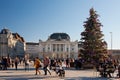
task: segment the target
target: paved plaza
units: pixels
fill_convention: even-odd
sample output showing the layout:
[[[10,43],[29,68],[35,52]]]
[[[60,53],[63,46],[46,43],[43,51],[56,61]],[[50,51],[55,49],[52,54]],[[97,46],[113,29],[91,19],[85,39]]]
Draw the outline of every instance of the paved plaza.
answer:
[[[95,73],[97,72],[91,69],[87,70],[77,70],[70,68],[72,69],[66,69],[65,72],[66,73],[64,78],[61,78],[56,75],[54,71],[51,70],[52,75],[44,75],[44,73],[42,69],[39,70],[41,70],[41,74],[39,75],[35,75],[35,71],[33,67],[34,66],[30,66],[30,69],[26,71],[25,72],[24,67],[20,66],[19,65],[18,70],[13,69],[15,68],[10,68],[7,70],[0,70],[0,80],[120,80],[119,78],[100,78],[98,73]]]

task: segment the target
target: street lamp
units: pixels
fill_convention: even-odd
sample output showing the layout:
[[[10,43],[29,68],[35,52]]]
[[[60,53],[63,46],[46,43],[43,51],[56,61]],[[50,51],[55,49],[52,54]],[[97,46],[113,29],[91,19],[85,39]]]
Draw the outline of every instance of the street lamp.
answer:
[[[111,38],[111,55],[112,53],[112,32],[110,32]]]

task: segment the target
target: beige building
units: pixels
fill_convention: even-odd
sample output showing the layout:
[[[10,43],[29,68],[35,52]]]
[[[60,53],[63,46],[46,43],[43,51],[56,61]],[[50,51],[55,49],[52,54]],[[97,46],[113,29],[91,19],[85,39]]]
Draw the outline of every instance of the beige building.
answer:
[[[5,57],[9,56],[9,57],[13,58],[17,56],[19,57],[23,57],[24,56],[25,46],[25,42],[23,38],[24,37],[22,37],[17,33],[12,33],[9,29],[5,29],[5,28],[1,30],[0,35],[0,57],[5,56]]]
[[[75,42],[70,41],[70,36],[68,34],[64,33],[54,33],[50,35],[49,38],[45,41],[39,40],[39,46],[41,58],[42,57],[45,55],[50,57],[51,58],[68,58],[66,57],[73,58],[77,58],[78,52],[78,41],[73,41]]]

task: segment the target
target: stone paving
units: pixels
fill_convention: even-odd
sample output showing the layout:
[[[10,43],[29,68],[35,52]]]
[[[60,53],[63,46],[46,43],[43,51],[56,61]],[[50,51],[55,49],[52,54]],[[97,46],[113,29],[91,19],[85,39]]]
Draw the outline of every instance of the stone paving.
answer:
[[[119,78],[101,78],[99,77],[99,73],[98,73],[93,70],[80,70],[70,69],[66,69],[65,72],[66,73],[64,78],[61,78],[56,75],[54,71],[51,71],[52,75],[44,75],[44,73],[42,69],[41,70],[41,74],[39,75],[35,75],[35,71],[33,67],[30,67],[30,69],[26,71],[25,72],[24,68],[19,66],[18,69],[18,70],[13,69],[15,68],[11,68],[7,70],[0,70],[0,80],[120,80]]]

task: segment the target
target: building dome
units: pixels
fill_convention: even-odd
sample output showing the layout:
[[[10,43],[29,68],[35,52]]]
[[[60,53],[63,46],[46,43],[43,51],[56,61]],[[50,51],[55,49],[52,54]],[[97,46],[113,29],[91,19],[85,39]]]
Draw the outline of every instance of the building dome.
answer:
[[[0,34],[10,34],[12,32],[8,29],[5,29],[5,28],[1,30]]]
[[[49,39],[60,41],[63,40],[70,40],[70,38],[68,34],[64,33],[54,33],[50,35]]]

